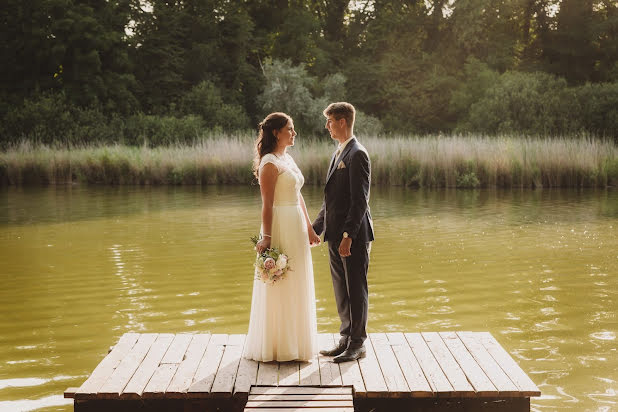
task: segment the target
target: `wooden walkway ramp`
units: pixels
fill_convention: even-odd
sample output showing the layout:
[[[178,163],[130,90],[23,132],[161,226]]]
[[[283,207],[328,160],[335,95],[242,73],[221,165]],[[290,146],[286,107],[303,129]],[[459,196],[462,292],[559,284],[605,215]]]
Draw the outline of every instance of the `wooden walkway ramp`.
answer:
[[[482,408],[476,410],[529,410],[529,397],[540,396],[540,390],[489,332],[430,332],[426,333],[371,333],[366,341],[367,357],[358,361],[335,365],[329,357],[318,356],[308,362],[254,362],[241,357],[246,335],[126,333],[79,388],[68,388],[64,397],[74,398],[75,411],[109,410],[111,400],[116,411],[134,409],[136,401],[154,411],[161,404],[161,410],[193,410],[187,404],[200,405],[194,410],[243,410],[250,396],[277,395],[257,387],[293,387],[278,395],[328,395],[328,393],[298,393],[298,387],[349,387],[352,391],[355,406],[384,404],[387,399],[417,405],[462,404],[468,401],[483,405],[491,404],[498,409]],[[333,346],[339,335],[319,334],[319,347],[324,348]],[[252,397],[249,408],[257,405]]]
[[[351,387],[305,387],[301,386],[293,387],[256,387],[251,388],[248,399],[244,412],[264,412],[268,411],[283,412],[293,411],[312,412],[354,412],[353,397],[353,392]]]

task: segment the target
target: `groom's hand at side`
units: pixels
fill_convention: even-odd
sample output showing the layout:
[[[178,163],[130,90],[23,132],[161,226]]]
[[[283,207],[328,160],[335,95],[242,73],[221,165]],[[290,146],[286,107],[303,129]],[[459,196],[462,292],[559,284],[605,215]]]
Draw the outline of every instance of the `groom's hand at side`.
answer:
[[[352,241],[353,240],[349,237],[345,238],[343,238],[339,246],[339,253],[341,257],[347,257],[351,256],[351,250],[350,252]]]

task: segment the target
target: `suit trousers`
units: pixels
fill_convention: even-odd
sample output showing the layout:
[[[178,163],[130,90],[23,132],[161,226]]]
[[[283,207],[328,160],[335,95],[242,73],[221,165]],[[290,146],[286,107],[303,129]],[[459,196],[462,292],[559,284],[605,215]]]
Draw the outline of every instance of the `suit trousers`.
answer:
[[[368,285],[367,278],[370,244],[369,242],[352,242],[350,257],[341,257],[338,250],[341,241],[329,241],[329,252],[331,273],[337,308],[341,323],[340,329],[341,341],[346,340],[350,348],[356,348],[361,347],[367,337],[366,328],[368,317]]]

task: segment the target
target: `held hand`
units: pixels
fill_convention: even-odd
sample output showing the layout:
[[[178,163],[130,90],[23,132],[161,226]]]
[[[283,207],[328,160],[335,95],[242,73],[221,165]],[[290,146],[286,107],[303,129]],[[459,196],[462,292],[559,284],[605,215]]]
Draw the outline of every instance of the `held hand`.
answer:
[[[321,241],[320,237],[319,237],[311,226],[309,226],[308,231],[309,242],[310,246],[315,246],[320,244],[322,242]]]
[[[347,257],[351,256],[351,252],[350,250],[352,242],[352,239],[348,237],[349,238],[343,238],[339,246],[339,253],[341,257]]]
[[[266,237],[262,239],[256,244],[255,250],[260,254],[265,250],[271,247],[270,246],[271,241],[269,237]]]

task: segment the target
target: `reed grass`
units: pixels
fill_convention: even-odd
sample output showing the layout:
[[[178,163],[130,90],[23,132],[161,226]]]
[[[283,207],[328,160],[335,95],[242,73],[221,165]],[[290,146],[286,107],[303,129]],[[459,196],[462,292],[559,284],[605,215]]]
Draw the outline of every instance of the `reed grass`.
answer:
[[[398,136],[361,138],[372,159],[372,184],[420,187],[456,187],[463,188],[486,187],[604,187],[618,185],[618,148],[613,142],[587,137],[559,138],[530,138],[511,136],[438,136],[419,137]],[[13,185],[86,183],[93,184],[178,184],[197,185],[224,184],[249,184],[255,181],[251,171],[253,152],[253,137],[249,135],[234,135],[207,138],[186,146],[149,147],[111,146],[84,146],[68,148],[53,148],[24,142],[0,153],[0,183]],[[334,142],[327,138],[304,140],[300,138],[290,152],[305,175],[306,184],[323,184],[331,155],[335,148]]]

